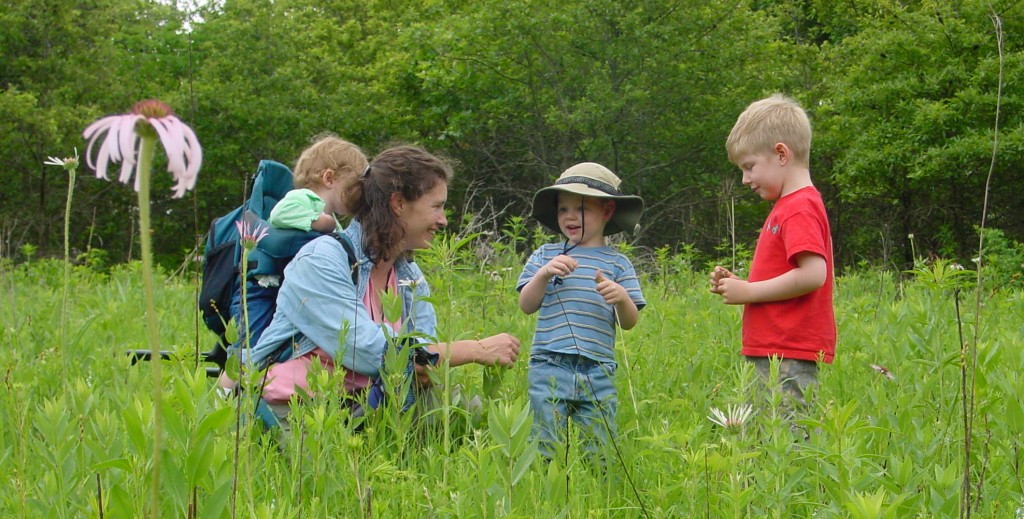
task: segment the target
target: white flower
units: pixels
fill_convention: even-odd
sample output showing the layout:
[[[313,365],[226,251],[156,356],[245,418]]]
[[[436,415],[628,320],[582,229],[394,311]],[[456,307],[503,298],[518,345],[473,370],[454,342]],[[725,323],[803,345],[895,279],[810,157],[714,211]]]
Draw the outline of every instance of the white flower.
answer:
[[[63,167],[64,169],[70,171],[78,168],[79,162],[79,157],[76,146],[74,157],[70,157],[62,159],[57,157],[48,157],[48,160],[44,162],[44,165],[50,165]]]
[[[408,287],[414,289],[419,285],[425,282],[425,277],[421,276],[417,279],[411,279],[397,280],[397,287]]]
[[[122,162],[119,180],[126,184],[130,181],[137,162],[136,156],[141,132],[155,132],[165,149],[168,159],[168,170],[177,182],[173,188],[175,198],[181,198],[186,191],[194,187],[198,171],[202,161],[202,151],[194,132],[177,118],[166,104],[156,100],[145,100],[135,104],[130,113],[105,117],[88,126],[82,135],[88,140],[86,159],[89,166],[95,170],[99,178],[107,179],[107,167],[110,162]],[[105,132],[106,136],[93,163],[92,148]],[[139,190],[139,180],[136,174],[135,191]]]
[[[730,405],[725,414],[717,408],[710,408],[711,415],[707,416],[710,421],[726,429],[739,428],[743,426],[746,421],[752,414],[753,409],[751,405],[747,404],[741,405]]]

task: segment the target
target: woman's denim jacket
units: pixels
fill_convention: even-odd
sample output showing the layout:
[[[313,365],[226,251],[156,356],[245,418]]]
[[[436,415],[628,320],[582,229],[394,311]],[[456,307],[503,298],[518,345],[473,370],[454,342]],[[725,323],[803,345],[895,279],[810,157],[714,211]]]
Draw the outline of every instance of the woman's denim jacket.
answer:
[[[272,321],[252,351],[251,360],[258,367],[265,366],[286,341],[294,341],[293,357],[301,356],[319,347],[346,368],[373,378],[379,375],[388,341],[384,330],[390,331],[390,327],[375,324],[362,302],[367,289],[372,262],[363,246],[361,224],[354,219],[345,232],[357,252],[358,286],[354,286],[348,268],[349,262],[343,246],[330,236],[320,237],[303,246],[284,270],[284,280],[277,298],[277,307]],[[398,291],[402,299],[403,334],[414,334],[414,343],[428,344],[436,341],[436,312],[428,300],[430,291],[419,266],[401,256],[395,263]]]

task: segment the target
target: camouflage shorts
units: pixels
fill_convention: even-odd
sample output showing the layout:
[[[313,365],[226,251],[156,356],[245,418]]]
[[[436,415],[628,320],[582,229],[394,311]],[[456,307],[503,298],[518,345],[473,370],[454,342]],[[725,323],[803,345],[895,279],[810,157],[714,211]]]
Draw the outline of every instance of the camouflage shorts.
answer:
[[[818,366],[816,362],[812,361],[783,358],[779,360],[779,367],[778,382],[781,387],[784,398],[783,405],[791,411],[795,411],[799,408],[803,408],[807,406],[805,394],[808,389],[818,383],[817,375],[818,371]],[[771,380],[771,357],[757,357],[745,356],[746,360],[754,364],[760,379],[765,384],[769,384]]]

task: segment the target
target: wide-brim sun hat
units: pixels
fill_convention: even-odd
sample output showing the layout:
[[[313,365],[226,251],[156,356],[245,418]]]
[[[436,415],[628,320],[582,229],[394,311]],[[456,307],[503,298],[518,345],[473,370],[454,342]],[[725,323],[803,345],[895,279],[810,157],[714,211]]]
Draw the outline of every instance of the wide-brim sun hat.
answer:
[[[615,212],[605,226],[603,235],[607,236],[624,231],[632,232],[638,224],[644,208],[644,202],[639,196],[623,194],[619,188],[621,181],[612,171],[602,165],[590,162],[584,162],[573,166],[564,171],[552,186],[543,188],[536,193],[533,200],[532,216],[543,225],[557,233],[561,233],[558,222],[557,195],[559,191],[597,198],[614,200],[616,204]]]

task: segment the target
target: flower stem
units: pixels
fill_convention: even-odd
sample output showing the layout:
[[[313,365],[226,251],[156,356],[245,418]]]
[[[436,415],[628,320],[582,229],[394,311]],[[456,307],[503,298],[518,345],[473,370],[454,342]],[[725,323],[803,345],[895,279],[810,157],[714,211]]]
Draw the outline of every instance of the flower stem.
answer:
[[[251,365],[247,365],[251,358],[248,352],[250,345],[250,333],[247,303],[247,271],[249,248],[242,246],[240,266],[241,270],[240,277],[242,319],[240,326],[240,332],[245,334],[244,347],[246,351],[247,366],[241,372],[247,374],[252,374]],[[241,410],[243,398],[240,393],[236,398],[236,417],[234,447],[234,458],[232,478],[232,487],[230,503],[230,517],[233,519],[237,517],[237,501],[239,466],[240,462],[241,424]]]
[[[154,428],[153,433],[153,460],[152,464],[150,516],[155,518],[160,517],[159,500],[159,486],[161,451],[162,419],[162,384],[157,321],[154,300],[153,264],[151,238],[150,207],[150,182],[152,165],[156,142],[156,135],[142,135],[139,153],[139,160],[137,172],[139,208],[140,240],[144,296],[146,307],[146,321],[152,359]]]
[[[76,170],[73,168],[68,171],[68,190],[66,204],[64,223],[64,278],[62,300],[61,325],[61,349],[64,359],[64,379],[67,380],[68,370],[69,345],[66,342],[66,333],[70,278],[70,249],[69,245],[70,223],[70,218],[76,175]]]

